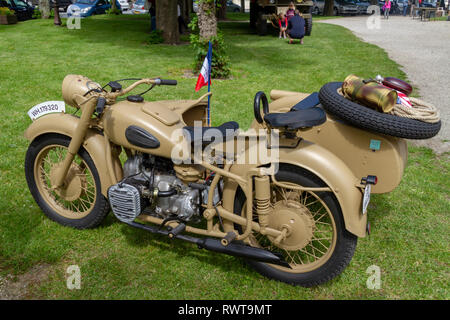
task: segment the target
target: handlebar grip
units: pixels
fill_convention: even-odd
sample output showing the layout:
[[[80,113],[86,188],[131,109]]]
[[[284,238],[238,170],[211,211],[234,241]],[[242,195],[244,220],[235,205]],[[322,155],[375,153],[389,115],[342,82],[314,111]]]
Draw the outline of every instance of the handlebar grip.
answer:
[[[99,116],[103,111],[106,104],[106,99],[103,97],[99,97],[97,101],[97,103],[95,111]]]
[[[177,85],[177,80],[161,79],[159,79],[160,81],[159,85]]]

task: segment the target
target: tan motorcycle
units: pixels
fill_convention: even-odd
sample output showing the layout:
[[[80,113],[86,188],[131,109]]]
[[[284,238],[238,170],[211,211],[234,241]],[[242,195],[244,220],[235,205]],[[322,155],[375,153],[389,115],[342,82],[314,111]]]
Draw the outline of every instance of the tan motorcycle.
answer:
[[[384,193],[393,190],[400,182],[407,159],[407,147],[404,139],[361,129],[339,120],[324,111],[320,104],[306,109],[292,107],[309,100],[309,94],[272,90],[270,106],[264,93],[258,92],[255,98],[255,120],[248,132],[239,131],[237,122],[228,122],[216,127],[206,127],[207,94],[195,100],[144,101],[142,94],[127,95],[139,86],[148,85],[149,89],[161,85],[176,85],[176,80],[141,79],[124,89],[119,81],[112,81],[103,87],[83,76],[67,75],[62,86],[64,102],[43,103],[29,112],[35,118],[24,134],[30,142],[25,161],[25,172],[30,191],[38,205],[49,218],[63,225],[81,229],[97,227],[110,211],[121,221],[131,226],[193,243],[200,248],[245,258],[260,274],[285,282],[305,286],[319,285],[339,275],[351,260],[359,237],[367,234],[367,206],[371,193]],[[80,117],[64,112],[64,103],[81,110]],[[244,161],[262,151],[270,153],[269,157],[256,156],[255,161]],[[211,157],[200,156],[207,149]]]

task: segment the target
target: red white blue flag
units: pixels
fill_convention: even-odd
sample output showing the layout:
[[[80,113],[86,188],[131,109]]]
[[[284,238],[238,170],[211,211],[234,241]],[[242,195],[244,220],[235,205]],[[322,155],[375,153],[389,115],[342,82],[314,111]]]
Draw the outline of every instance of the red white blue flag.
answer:
[[[209,49],[202,66],[197,82],[195,89],[195,91],[199,91],[203,86],[210,85],[211,83],[210,72],[211,74],[211,66],[212,48],[213,47],[209,46]]]
[[[410,101],[409,97],[405,94],[399,91],[397,91],[398,96],[397,100],[397,104],[399,104],[403,105],[407,107],[412,107],[411,101]]]

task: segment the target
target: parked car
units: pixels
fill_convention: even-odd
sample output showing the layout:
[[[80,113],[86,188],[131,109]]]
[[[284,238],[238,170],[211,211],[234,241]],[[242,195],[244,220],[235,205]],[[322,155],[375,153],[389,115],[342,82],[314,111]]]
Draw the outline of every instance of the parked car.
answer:
[[[122,13],[124,12],[128,12],[130,8],[130,6],[127,0],[118,0],[119,3],[121,8]]]
[[[6,7],[14,11],[16,15],[18,20],[21,21],[32,19],[32,16],[34,11],[34,7],[25,2],[21,0],[0,0],[0,7]]]
[[[87,17],[93,15],[106,13],[106,10],[110,9],[112,4],[107,0],[76,0],[73,4],[69,6],[67,10],[67,14],[69,17],[76,14],[76,11],[79,11],[79,17]],[[120,3],[116,0],[116,6],[120,11],[121,9]]]
[[[239,12],[241,11],[241,7],[239,5],[235,4],[230,0],[228,0],[226,4],[227,8],[226,12]]]
[[[353,0],[335,0],[334,3],[333,12],[335,16],[339,15],[350,14],[358,14],[359,12],[358,6],[353,2],[350,2]],[[313,10],[313,14],[323,14],[325,1],[323,0],[316,0],[314,3]]]
[[[314,3],[312,13],[314,15],[319,15],[323,14],[324,6],[325,1],[323,0],[314,0]]]
[[[133,14],[146,14],[150,11],[147,9],[145,9],[145,0],[136,0],[132,6],[132,10],[131,8]]]
[[[352,15],[354,14],[358,14],[359,12],[357,5],[349,0],[335,0],[334,2],[334,6],[333,11],[335,16],[340,15],[344,15],[348,14]]]
[[[354,0],[354,2],[358,9],[358,14],[368,14],[368,12],[367,11],[369,6],[371,5],[369,1],[365,0]]]

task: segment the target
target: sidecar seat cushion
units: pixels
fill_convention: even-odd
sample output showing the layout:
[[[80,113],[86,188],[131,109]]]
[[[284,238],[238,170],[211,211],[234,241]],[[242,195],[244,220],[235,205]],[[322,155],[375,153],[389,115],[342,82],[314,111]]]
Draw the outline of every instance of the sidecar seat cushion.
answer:
[[[195,126],[188,126],[184,127],[184,134],[187,140],[193,143],[200,140],[203,145],[207,145],[215,141],[219,131],[222,136],[224,142],[225,141],[230,138],[235,136],[236,132],[239,128],[239,123],[232,121],[226,122],[221,125],[217,127],[201,127],[201,134],[194,135]]]
[[[283,113],[270,113],[265,115],[264,118],[265,122],[270,126],[276,128],[284,128],[294,130],[301,128],[306,128],[316,126],[321,124],[326,121],[326,114],[322,108],[316,107],[311,108]]]

